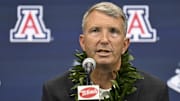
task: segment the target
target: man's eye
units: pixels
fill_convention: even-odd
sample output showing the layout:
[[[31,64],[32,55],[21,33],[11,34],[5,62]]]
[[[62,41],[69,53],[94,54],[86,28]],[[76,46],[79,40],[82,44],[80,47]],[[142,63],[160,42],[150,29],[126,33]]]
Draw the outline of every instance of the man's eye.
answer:
[[[119,32],[120,31],[114,28],[111,28],[110,31],[110,33],[114,34],[118,34]]]
[[[99,32],[99,29],[97,28],[95,28],[90,31],[92,32]]]

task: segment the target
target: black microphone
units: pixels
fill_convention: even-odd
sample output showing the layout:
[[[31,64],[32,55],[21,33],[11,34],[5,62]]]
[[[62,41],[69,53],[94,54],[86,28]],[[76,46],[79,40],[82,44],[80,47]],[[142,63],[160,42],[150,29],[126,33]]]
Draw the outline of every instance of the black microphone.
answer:
[[[84,60],[82,64],[82,68],[83,67],[87,75],[86,82],[87,85],[90,85],[90,73],[95,69],[96,65],[96,63],[94,59],[92,58],[88,58],[84,59]]]
[[[78,89],[78,101],[81,100],[85,101],[86,100],[97,100],[99,101],[100,97],[99,90],[99,85],[95,85],[91,84],[90,80],[90,76],[91,72],[95,69],[96,65],[96,63],[94,59],[90,58],[86,58],[82,63],[82,67],[84,68],[86,76],[86,85],[79,85],[77,89]]]

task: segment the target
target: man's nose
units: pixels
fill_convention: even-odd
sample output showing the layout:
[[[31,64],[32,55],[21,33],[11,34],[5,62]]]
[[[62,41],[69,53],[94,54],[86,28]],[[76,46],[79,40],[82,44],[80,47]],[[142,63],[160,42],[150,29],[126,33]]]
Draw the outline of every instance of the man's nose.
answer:
[[[101,42],[104,43],[108,43],[109,39],[108,32],[107,31],[103,31],[101,35]]]

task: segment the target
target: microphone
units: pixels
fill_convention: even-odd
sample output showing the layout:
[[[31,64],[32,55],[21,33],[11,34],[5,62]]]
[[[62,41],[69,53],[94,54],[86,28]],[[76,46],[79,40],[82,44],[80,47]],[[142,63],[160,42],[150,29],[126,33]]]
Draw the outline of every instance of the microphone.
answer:
[[[94,59],[92,58],[87,58],[83,61],[82,66],[84,69],[87,75],[86,82],[87,85],[90,85],[90,73],[93,72],[91,71],[95,69],[96,65],[96,63]]]
[[[96,65],[96,63],[94,59],[92,58],[87,58],[83,61],[82,66],[85,70],[86,73],[90,74],[92,71],[93,70],[95,69]]]
[[[78,95],[78,100],[98,100],[100,99],[99,94],[99,85],[91,85],[90,82],[90,76],[91,72],[95,69],[96,65],[96,63],[94,59],[92,58],[86,58],[82,63],[82,67],[83,67],[85,71],[87,76],[86,81],[86,85],[82,85],[78,86],[78,91],[77,89]]]

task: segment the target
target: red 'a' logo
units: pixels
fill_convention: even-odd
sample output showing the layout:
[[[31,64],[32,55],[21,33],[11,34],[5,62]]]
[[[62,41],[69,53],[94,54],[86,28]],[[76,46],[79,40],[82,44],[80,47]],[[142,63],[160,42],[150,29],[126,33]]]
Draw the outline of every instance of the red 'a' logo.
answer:
[[[131,5],[133,6],[124,6],[123,9],[126,15],[127,15],[128,21],[127,37],[129,37],[131,42],[156,42],[157,40],[156,30],[152,28],[150,22],[148,18],[149,18],[149,7],[145,5],[143,6],[137,6]]]
[[[46,28],[45,27],[45,26],[42,19],[43,17],[43,10],[42,6],[18,6],[18,10],[17,14],[18,16],[18,20],[14,28],[10,30],[10,41],[13,42],[50,42],[51,37],[50,34],[50,30]]]

